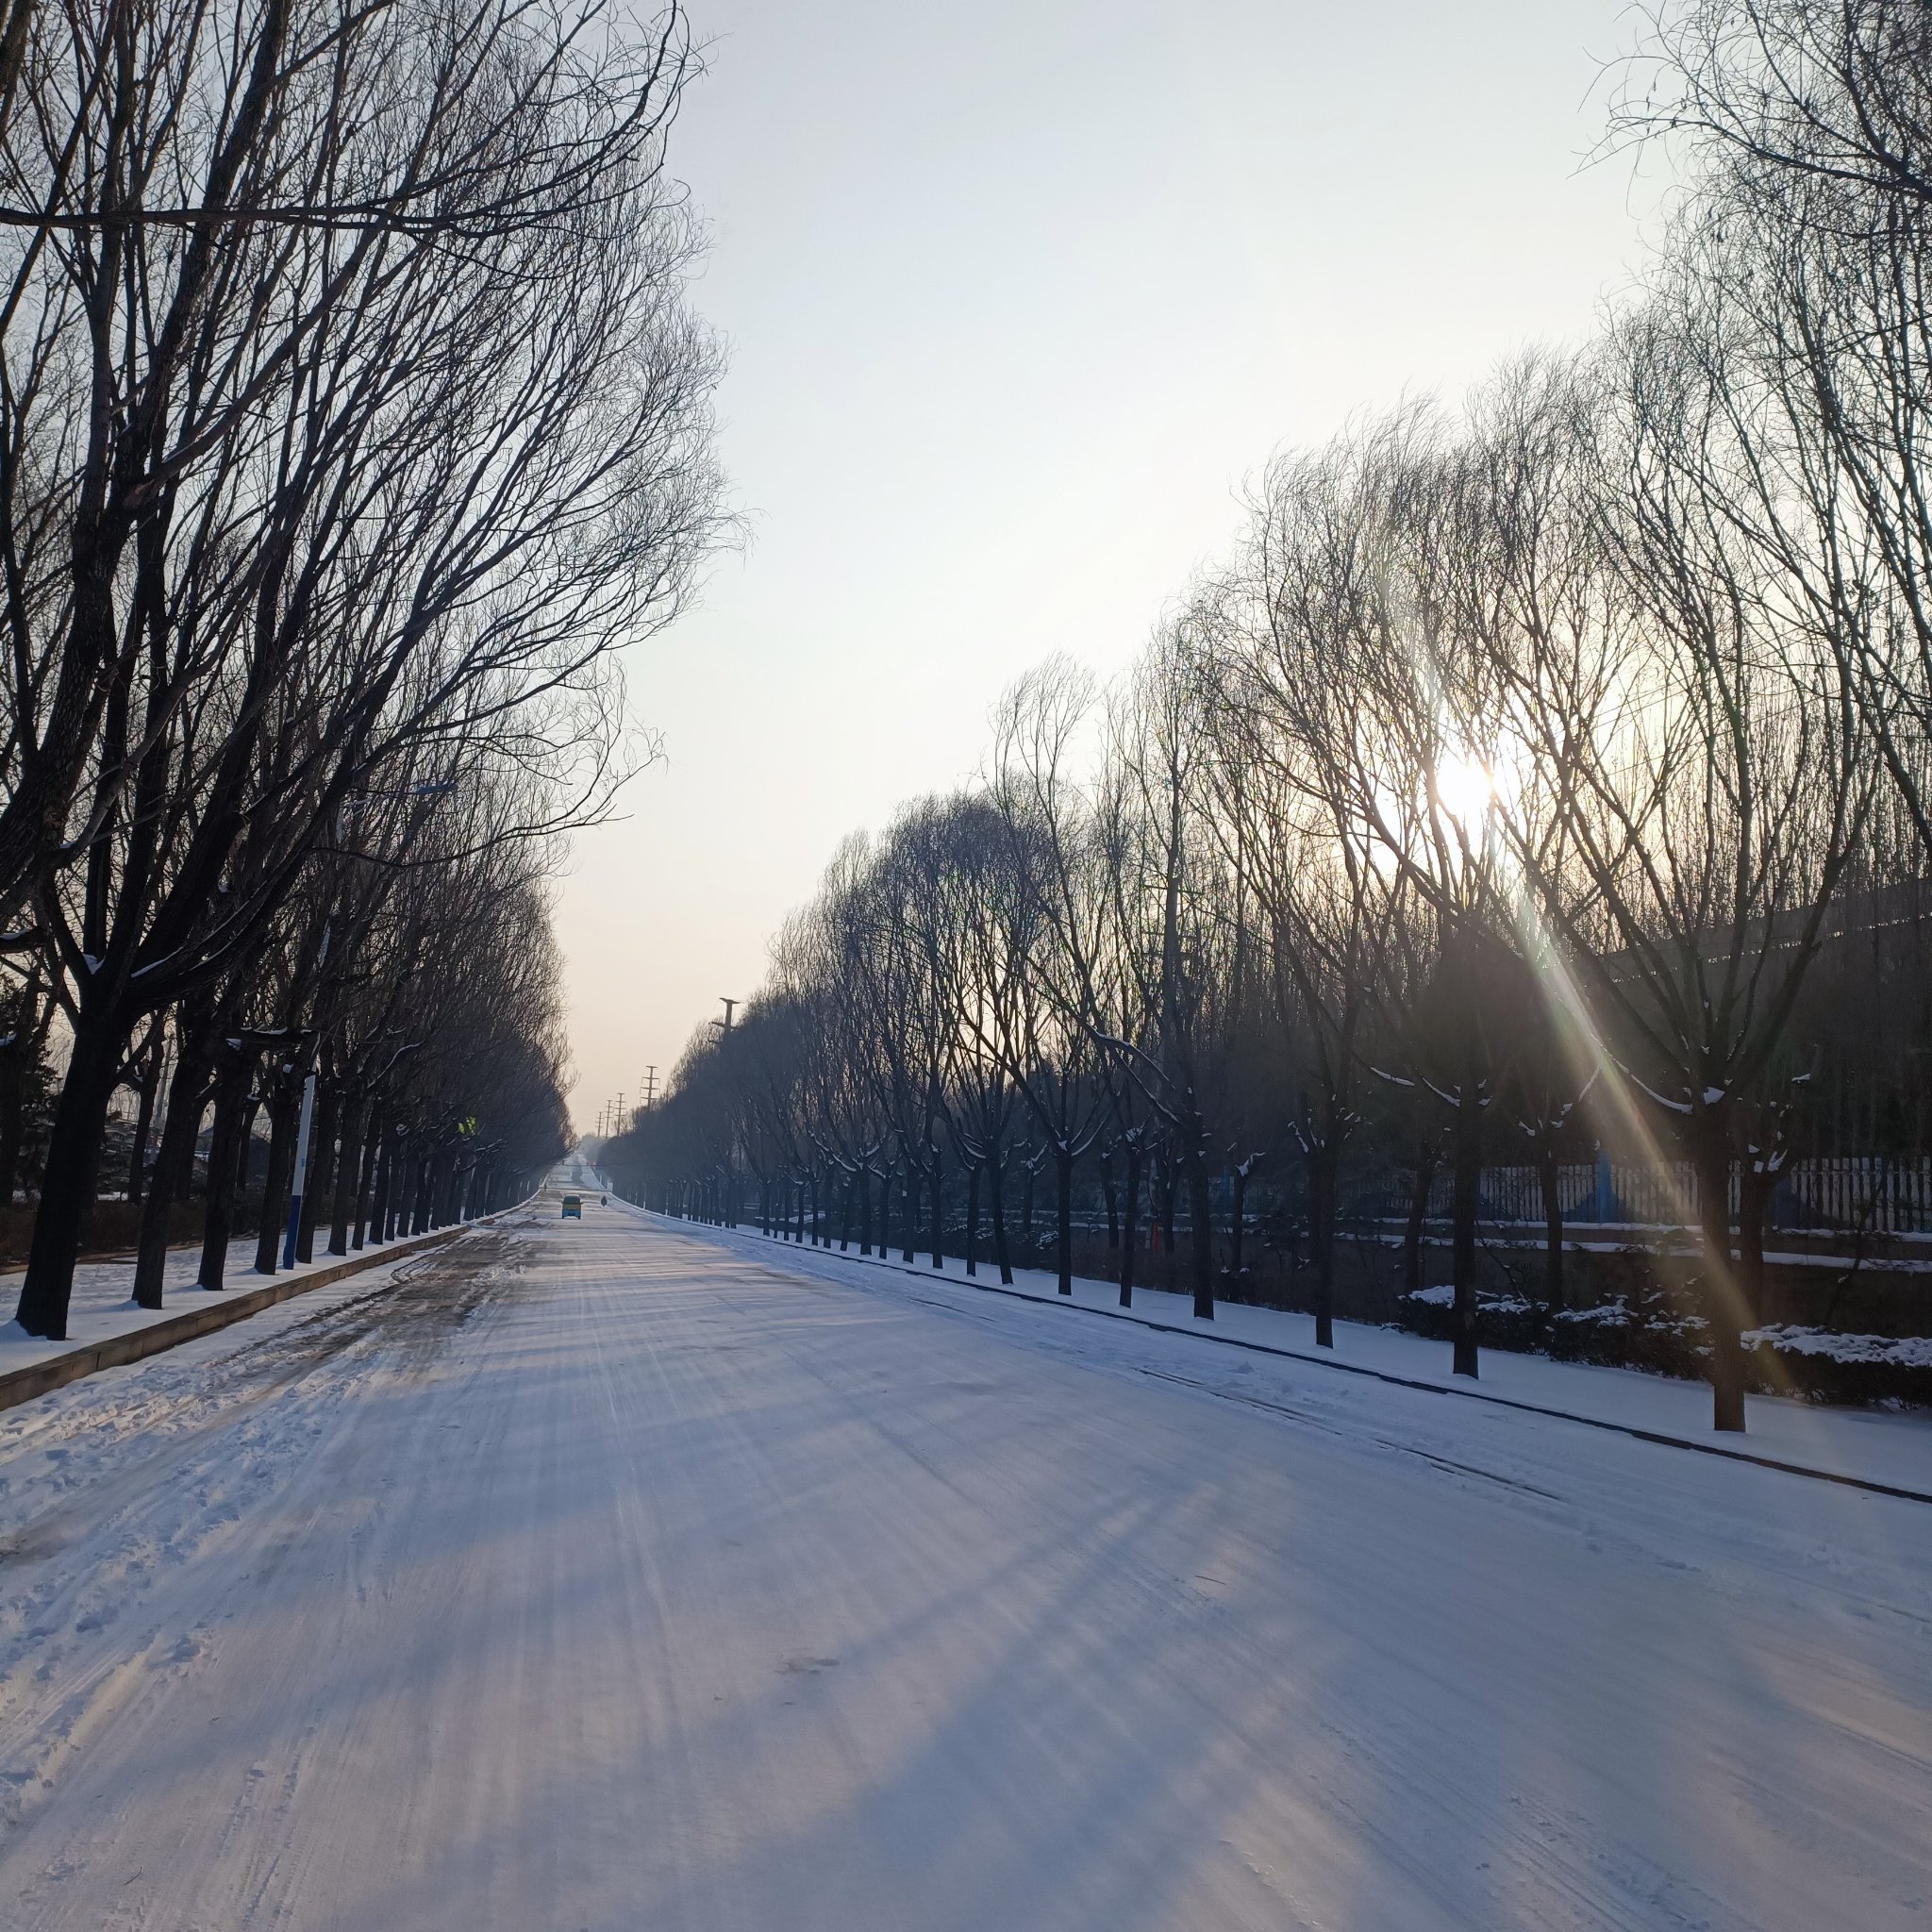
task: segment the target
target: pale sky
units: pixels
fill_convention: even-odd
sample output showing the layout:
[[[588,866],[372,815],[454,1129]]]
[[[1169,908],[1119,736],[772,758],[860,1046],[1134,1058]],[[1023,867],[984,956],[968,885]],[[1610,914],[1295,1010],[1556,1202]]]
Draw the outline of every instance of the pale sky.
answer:
[[[761,980],[770,935],[808,893],[841,837],[976,769],[998,692],[1057,649],[1112,673],[1138,652],[1163,607],[1238,529],[1237,490],[1277,446],[1322,439],[1356,410],[1424,390],[1453,398],[1524,342],[1578,340],[1640,261],[1641,192],[1625,163],[1579,169],[1603,123],[1601,67],[1631,32],[1626,0],[1403,0],[1355,8],[1304,0],[691,0],[710,59],[677,125],[672,160],[711,222],[715,243],[694,302],[731,344],[720,403],[723,457],[754,535],[746,555],[719,564],[699,610],[630,660],[632,710],[664,737],[667,758],[630,786],[623,821],[581,836],[560,898],[580,1130],[655,1062],[661,1081],[692,1028]]]

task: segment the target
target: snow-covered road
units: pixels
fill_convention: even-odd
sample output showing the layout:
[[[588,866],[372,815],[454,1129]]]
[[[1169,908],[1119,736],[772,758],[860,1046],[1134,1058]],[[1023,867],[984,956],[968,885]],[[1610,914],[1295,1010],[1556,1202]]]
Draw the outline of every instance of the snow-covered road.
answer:
[[[581,1225],[538,1219],[470,1236],[373,1295],[347,1284],[0,1418],[0,1924],[15,1928],[740,1932],[1016,1932],[1022,1928],[1821,1928],[1932,1927],[1932,1508],[1549,1421],[878,1271],[865,1280],[791,1272],[748,1242],[667,1231],[592,1202]]]

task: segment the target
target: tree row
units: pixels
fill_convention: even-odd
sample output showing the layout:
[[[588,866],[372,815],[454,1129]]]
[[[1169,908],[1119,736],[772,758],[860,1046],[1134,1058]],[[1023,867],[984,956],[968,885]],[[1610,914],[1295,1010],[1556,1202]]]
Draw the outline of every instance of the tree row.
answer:
[[[1916,935],[1932,826],[1932,524],[1922,475],[1932,347],[1932,57],[1922,7],[1820,9],[1801,0],[1704,0],[1669,15],[1642,50],[1613,134],[1663,142],[1681,170],[1682,198],[1648,285],[1579,350],[1519,356],[1454,410],[1413,403],[1274,458],[1252,487],[1239,542],[1187,589],[1136,672],[1108,692],[1055,661],[1008,694],[980,784],[908,808],[877,842],[853,841],[776,948],[773,979],[729,1035],[694,1041],[664,1104],[604,1157],[663,1199],[694,1187],[728,1219],[752,1186],[867,1191],[889,1170],[940,1207],[948,1161],[967,1174],[970,1241],[985,1196],[998,1245],[1007,1167],[1017,1143],[1054,1175],[1062,1292],[1068,1291],[1074,1171],[1104,1157],[1122,1185],[1128,1257],[1152,1161],[1182,1191],[1197,1316],[1209,1317],[1224,1257],[1238,1270],[1248,1177],[1291,1173],[1311,1253],[1318,1341],[1330,1346],[1337,1224],[1354,1150],[1401,1145],[1423,1201],[1438,1167],[1448,1174],[1456,1370],[1475,1374],[1481,1175],[1487,1160],[1523,1159],[1545,1176],[1548,1298],[1560,1307],[1563,1254],[1557,1168],[1593,1145],[1688,1174],[1674,1214],[1701,1241],[1697,1300],[1718,1428],[1743,1426],[1743,1337],[1761,1305],[1765,1207],[1845,1064],[1901,1063],[1906,1039],[1874,1041],[1844,1007],[1873,958],[1902,986],[1911,1041],[1924,1041],[1927,981]]]
[[[628,761],[615,653],[676,613],[717,523],[708,411],[718,356],[683,304],[696,236],[666,161],[665,137],[691,62],[675,11],[644,23],[616,6],[402,0],[108,0],[89,8],[9,7],[0,73],[0,937],[12,975],[16,1046],[59,1062],[20,1320],[34,1333],[59,1337],[115,1092],[132,1082],[148,1110],[170,1069],[151,1198],[178,1193],[207,1128],[208,1287],[221,1280],[224,1215],[257,1110],[273,1124],[258,1265],[291,1180],[291,1095],[318,1076],[306,1208],[346,1225],[441,1218],[499,1194],[555,1153],[560,1127],[555,972],[541,886],[550,840],[600,810]],[[159,1291],[144,1233],[142,1294]]]

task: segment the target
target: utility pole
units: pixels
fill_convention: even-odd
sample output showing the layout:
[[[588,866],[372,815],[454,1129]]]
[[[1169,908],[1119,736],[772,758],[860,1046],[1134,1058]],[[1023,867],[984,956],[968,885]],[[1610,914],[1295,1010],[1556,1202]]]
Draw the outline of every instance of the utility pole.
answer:
[[[720,996],[724,1011],[724,1017],[722,1024],[714,1021],[713,1024],[720,1025],[721,1033],[728,1034],[732,1027],[733,1013],[736,1006],[743,1002],[739,999]]]
[[[642,1108],[648,1110],[654,1102],[655,1091],[656,1069],[654,1063],[647,1066],[646,1074],[642,1086]]]

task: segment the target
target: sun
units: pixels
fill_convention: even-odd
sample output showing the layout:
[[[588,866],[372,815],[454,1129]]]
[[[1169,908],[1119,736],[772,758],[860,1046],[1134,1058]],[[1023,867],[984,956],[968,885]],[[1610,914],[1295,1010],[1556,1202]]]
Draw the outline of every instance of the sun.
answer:
[[[1435,790],[1441,810],[1466,831],[1480,823],[1496,804],[1498,794],[1494,777],[1485,762],[1472,755],[1458,754],[1446,757],[1437,766]]]

